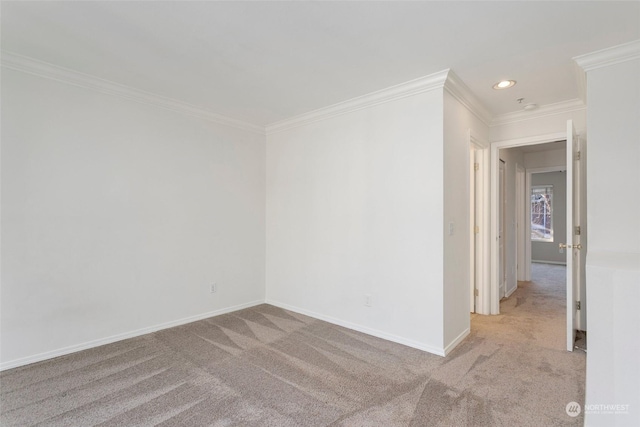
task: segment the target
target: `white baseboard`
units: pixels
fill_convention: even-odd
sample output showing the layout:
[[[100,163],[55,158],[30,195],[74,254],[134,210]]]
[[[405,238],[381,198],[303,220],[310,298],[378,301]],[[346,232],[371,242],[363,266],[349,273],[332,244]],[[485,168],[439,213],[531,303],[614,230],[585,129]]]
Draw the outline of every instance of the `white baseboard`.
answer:
[[[419,342],[364,326],[325,315],[300,308],[276,301],[267,299],[265,303],[314,318],[320,320],[373,336],[421,350],[440,356],[445,356],[445,349],[427,345]]]
[[[444,350],[444,355],[446,356],[447,355],[460,343],[470,334],[470,328],[467,328],[460,334],[450,343],[446,346]]]
[[[561,265],[565,265],[566,267],[566,262],[551,261],[543,260],[533,260],[530,262],[534,263],[545,264]]]
[[[518,286],[517,285],[512,288],[513,289],[508,290],[505,294],[505,298],[508,298],[510,296],[517,290]]]
[[[108,337],[66,347],[38,354],[0,363],[0,371],[6,370],[65,355],[119,341],[143,335],[165,329],[189,323],[254,306],[265,303],[261,300],[225,308],[156,325]]]

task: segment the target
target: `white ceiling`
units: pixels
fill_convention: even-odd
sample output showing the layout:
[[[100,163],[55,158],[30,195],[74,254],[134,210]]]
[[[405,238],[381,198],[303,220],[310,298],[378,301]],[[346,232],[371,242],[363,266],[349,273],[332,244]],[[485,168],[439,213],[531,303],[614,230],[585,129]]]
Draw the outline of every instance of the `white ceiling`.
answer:
[[[2,49],[198,106],[209,111],[262,126],[448,68],[455,72],[495,116],[522,109],[515,99],[525,97],[525,103],[549,104],[579,98],[572,57],[634,40],[640,39],[640,3],[603,1],[577,2],[284,2],[13,2],[1,1]],[[497,92],[490,87],[502,78],[516,79],[518,83],[513,89]]]

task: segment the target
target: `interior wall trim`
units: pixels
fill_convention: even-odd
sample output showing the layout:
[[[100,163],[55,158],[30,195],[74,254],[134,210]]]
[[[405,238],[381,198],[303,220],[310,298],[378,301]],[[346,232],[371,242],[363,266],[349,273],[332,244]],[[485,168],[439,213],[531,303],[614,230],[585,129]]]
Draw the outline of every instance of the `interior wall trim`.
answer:
[[[582,99],[576,98],[578,99],[569,100],[551,104],[544,105],[533,111],[518,111],[495,116],[489,125],[492,127],[506,125],[554,115],[579,111],[586,110],[586,104]]]
[[[430,353],[445,357],[445,349],[428,345],[409,339],[397,335],[391,334],[357,324],[321,314],[277,301],[267,299],[265,303],[297,313],[301,314],[336,325],[389,341],[401,344]],[[456,347],[454,343],[451,343],[450,348]],[[466,335],[459,337],[461,341]]]
[[[449,69],[380,90],[306,113],[267,125],[266,130],[267,135],[288,130],[294,128],[330,118],[346,114],[373,106],[390,102],[403,98],[442,88],[449,73]]]
[[[447,345],[444,350],[444,356],[448,355],[451,351],[467,337],[470,333],[470,328],[466,328],[465,330],[461,332],[458,336]]]
[[[636,40],[631,42],[615,46],[609,48],[586,54],[575,57],[572,59],[585,71],[589,71],[636,59],[640,59],[640,40]]]
[[[161,108],[219,124],[264,135],[265,133],[264,127],[258,126],[222,115],[170,98],[133,88],[94,76],[31,58],[6,51],[1,51],[1,66],[5,68],[72,85],[136,102]]]
[[[444,87],[452,96],[466,107],[470,111],[482,122],[488,127],[492,120],[492,115],[480,100],[476,97],[468,86],[451,70],[450,70]]]
[[[57,357],[100,346],[166,329],[220,315],[263,304],[264,300],[259,300],[251,302],[208,312],[135,330],[70,346],[25,357],[0,363],[0,371],[14,368],[50,359]]]

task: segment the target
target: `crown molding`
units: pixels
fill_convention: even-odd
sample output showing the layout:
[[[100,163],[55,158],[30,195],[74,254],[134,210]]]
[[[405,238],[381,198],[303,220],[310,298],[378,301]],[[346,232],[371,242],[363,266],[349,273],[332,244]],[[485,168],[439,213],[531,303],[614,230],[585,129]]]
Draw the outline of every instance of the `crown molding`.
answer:
[[[640,58],[640,40],[636,40],[631,42],[615,46],[609,48],[586,54],[575,57],[572,59],[586,72],[596,69],[609,66],[628,61]]]
[[[1,66],[5,68],[92,90],[98,92],[122,98],[143,104],[155,106],[204,120],[264,135],[264,127],[255,125],[239,120],[211,112],[177,100],[136,89],[90,75],[10,52],[1,51]]]
[[[573,63],[574,73],[576,80],[577,87],[578,91],[578,97],[586,106],[587,102],[587,88],[586,75],[586,71],[582,68],[574,61]]]
[[[487,126],[492,122],[492,115],[489,111],[467,86],[454,72],[450,70],[444,86],[449,93],[460,102],[480,120]]]
[[[585,103],[580,98],[552,104],[544,105],[533,111],[518,111],[495,116],[490,125],[491,127],[515,123],[528,120],[554,115],[578,111],[587,109]]]
[[[443,71],[419,78],[397,85],[358,97],[326,107],[322,108],[267,125],[266,130],[267,135],[306,125],[311,123],[346,114],[366,108],[437,89],[444,86],[449,71],[448,69]]]

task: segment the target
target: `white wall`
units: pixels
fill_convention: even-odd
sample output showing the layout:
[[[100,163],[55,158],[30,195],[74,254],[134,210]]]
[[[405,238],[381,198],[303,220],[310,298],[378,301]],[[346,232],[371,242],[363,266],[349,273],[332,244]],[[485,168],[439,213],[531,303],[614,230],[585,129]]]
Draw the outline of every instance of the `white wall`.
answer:
[[[444,246],[444,336],[445,348],[450,347],[469,332],[470,324],[469,308],[470,304],[470,266],[467,261],[470,247],[469,174],[470,169],[469,160],[469,135],[470,129],[476,138],[488,141],[488,126],[481,121],[466,107],[446,90],[444,96],[444,222],[443,226]],[[453,234],[448,228],[453,223]]]
[[[266,285],[268,302],[383,337],[437,353],[443,352],[443,89],[439,88],[330,117],[290,129],[267,134],[267,266]],[[365,295],[371,295],[371,307],[365,306]]]
[[[640,319],[637,303],[640,297],[640,199],[640,78],[640,59],[636,59],[595,68],[587,72],[589,147],[587,178],[588,204],[589,250],[587,257],[587,292],[589,297],[587,378],[586,405],[614,404],[629,405],[627,414],[611,415],[586,413],[585,424],[591,426],[640,426]]]
[[[566,241],[566,172],[562,171],[555,171],[557,172],[533,173],[531,179],[532,186],[543,185],[553,185],[552,206],[552,214],[553,242],[539,241],[531,241],[531,257],[533,261],[566,264],[566,251],[560,253],[558,244]]]
[[[490,128],[490,138],[491,142],[505,141],[551,134],[566,132],[566,124],[568,120],[572,120],[577,132],[582,135],[586,133],[586,109],[583,107],[576,107],[573,103],[569,103],[566,110],[562,110],[556,111],[552,110],[546,113],[544,108],[530,113],[517,114],[517,119],[507,120],[510,117],[498,117]]]
[[[529,169],[544,168],[556,168],[566,169],[566,142],[560,143],[563,148],[549,150],[529,152],[524,152],[524,158],[525,168]],[[565,123],[565,129],[566,127],[566,121]]]
[[[182,319],[206,315],[264,300],[265,211],[265,158],[264,135],[239,130],[4,68],[2,74],[2,208],[1,367],[10,367],[122,337]],[[209,283],[218,282],[218,293],[209,294]]]

